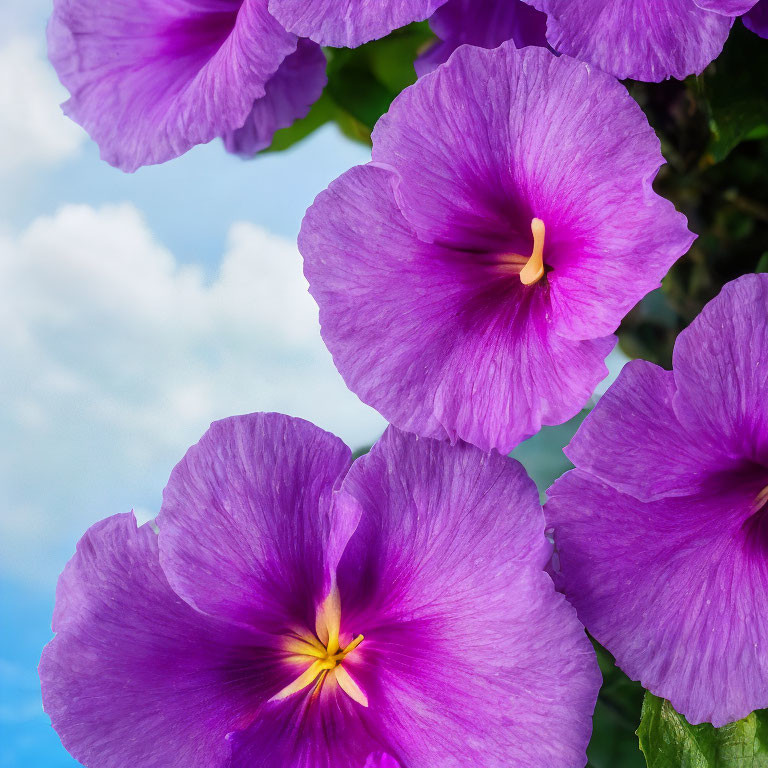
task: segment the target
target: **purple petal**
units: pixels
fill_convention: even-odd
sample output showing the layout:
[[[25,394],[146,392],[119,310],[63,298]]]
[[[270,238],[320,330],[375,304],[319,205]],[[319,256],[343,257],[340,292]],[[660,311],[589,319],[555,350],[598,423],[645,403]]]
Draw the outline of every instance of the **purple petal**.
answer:
[[[304,421],[277,414],[255,414],[217,421],[175,468],[164,493],[159,523],[162,564],[171,585],[182,598],[201,611],[238,623],[278,632],[294,622],[314,628],[316,604],[321,601],[326,569],[324,550],[331,528],[331,505],[333,490],[350,464],[350,450],[337,438]]]
[[[319,196],[305,218],[299,240],[311,292],[319,304],[323,337],[349,387],[398,427],[432,437],[466,440],[486,449],[494,447],[505,453],[546,423],[561,423],[577,413],[607,372],[603,360],[614,344],[613,336],[590,341],[573,341],[559,335],[545,317],[551,312],[548,292],[524,289],[517,276],[502,280],[480,254],[456,251],[420,240],[398,210],[392,190],[393,174],[385,168],[370,165],[351,169]]]
[[[549,578],[541,569],[550,556],[535,486],[518,463],[495,453],[485,454],[474,447],[421,439],[390,428],[369,454],[355,463],[344,481],[340,498],[351,497],[364,509],[362,519],[338,567],[343,622],[349,630],[365,636],[349,669],[368,693],[370,729],[384,729],[392,746],[384,749],[403,765],[431,768],[470,765],[498,768],[514,765],[548,768],[583,765],[591,728],[591,715],[600,681],[593,652],[568,603],[554,591]]]
[[[372,753],[367,759],[364,768],[400,768],[400,764],[391,756],[385,753],[379,753]]]
[[[620,667],[652,692],[667,699],[693,723],[708,721],[719,727],[768,705],[768,656],[764,651],[768,628],[768,572],[765,567],[768,542],[768,365],[768,275],[748,275],[728,284],[676,340],[673,374],[646,363],[631,363],[587,420],[568,453],[577,467],[548,490],[547,521],[554,529],[559,566],[556,580],[577,609],[588,630],[615,655]]]
[[[586,61],[619,78],[656,82],[672,77],[682,79],[691,74],[700,74],[707,65],[720,54],[734,19],[704,10],[691,0],[531,0],[531,4],[548,15],[547,38],[555,50]]]
[[[768,484],[768,468],[761,473],[742,478],[738,484],[715,493],[643,503],[576,470],[565,475],[548,491],[547,522],[554,526],[560,571],[555,580],[575,607],[591,634],[614,654],[620,667],[653,693],[668,699],[691,723],[712,722],[716,727],[744,717],[755,709],[768,707],[768,655],[764,652],[768,630],[768,571],[764,568],[766,553],[765,516],[750,520],[752,501],[763,485]],[[664,473],[669,463],[655,469]]]
[[[84,536],[58,583],[54,629],[58,634],[44,650],[40,666],[44,707],[68,751],[83,764],[103,768],[124,768],[127,764],[148,768],[213,768],[229,766],[228,733],[250,721],[265,698],[264,691],[280,684],[269,663],[273,651],[254,633],[211,619],[194,610],[171,590],[159,565],[157,535],[147,526],[137,529],[133,515],[117,515],[94,525]]]
[[[768,39],[768,0],[760,0],[749,13],[744,16],[742,20],[745,26],[752,31],[762,37]]]
[[[674,374],[645,361],[637,360],[629,363],[583,423],[565,453],[578,468],[622,492],[627,493],[642,501],[650,501],[667,496],[685,496],[710,484],[712,475],[733,465],[719,452],[714,452],[700,442],[699,437],[682,426],[672,406],[676,391]]]
[[[204,143],[242,127],[257,101],[266,95],[266,85],[283,60],[296,49],[297,38],[283,29],[267,11],[267,0],[160,0],[151,4],[137,0],[56,0],[48,30],[49,54],[59,76],[72,95],[64,107],[67,114],[84,127],[99,145],[104,159],[126,171],[176,157],[197,144]]]
[[[695,4],[700,8],[720,14],[732,17],[739,16],[748,12],[755,4],[758,0],[694,0]]]
[[[533,45],[547,47],[546,32],[546,16],[520,0],[487,0],[479,4],[474,0],[449,0],[430,18],[430,27],[439,40],[417,58],[414,64],[418,75],[422,76],[446,61],[461,44],[469,44],[487,48],[495,48],[507,40],[512,40],[517,48]]]
[[[652,190],[651,183],[663,160],[659,142],[639,107],[620,83],[582,63],[533,47],[518,50],[510,42],[492,51],[466,46],[455,53],[450,62],[402,93],[374,130],[373,160],[391,165],[401,176],[396,198],[403,214],[422,239],[471,251],[531,253],[531,220],[535,215],[546,223],[545,261],[550,270],[546,278],[551,289],[551,323],[561,334],[577,339],[597,338],[612,333],[629,310],[647,293],[657,287],[671,265],[687,251],[694,237],[687,229],[685,218]]]
[[[312,688],[305,694],[298,694],[265,708],[251,728],[231,735],[232,757],[231,768],[363,768],[370,753],[382,750],[387,742],[386,735],[380,732],[382,724],[375,721],[370,712],[354,702],[337,687],[330,687],[325,683],[321,695],[312,699]],[[382,763],[382,768],[390,768],[390,764]]]
[[[266,95],[256,101],[251,112],[243,126],[222,136],[227,151],[249,158],[271,145],[275,131],[292,125],[295,120],[305,117],[313,104],[320,96],[327,82],[326,71],[326,60],[321,48],[310,40],[299,39],[297,50],[283,61],[277,71],[266,84]]]
[[[383,37],[393,30],[411,23],[428,18],[445,0],[343,0],[269,0],[269,10],[287,29],[302,37],[307,37],[323,45],[338,47],[357,47],[366,42]]]
[[[768,274],[745,275],[726,285],[719,296],[708,304],[697,318],[677,339],[673,356],[675,380],[678,391],[673,403],[679,419],[688,429],[696,433],[703,449],[768,465],[768,308]]]

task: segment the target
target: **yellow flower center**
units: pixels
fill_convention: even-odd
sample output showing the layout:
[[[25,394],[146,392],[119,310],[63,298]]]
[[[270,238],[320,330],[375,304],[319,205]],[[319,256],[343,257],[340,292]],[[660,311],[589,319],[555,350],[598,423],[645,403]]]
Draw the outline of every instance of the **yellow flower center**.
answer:
[[[545,273],[543,257],[546,228],[544,222],[538,218],[532,218],[531,227],[533,238],[532,254],[528,257],[515,253],[503,254],[498,257],[498,263],[505,272],[511,272],[519,275],[521,282],[525,285],[533,285],[542,279]]]
[[[335,584],[328,596],[318,609],[316,619],[316,635],[308,631],[297,630],[290,633],[285,639],[284,648],[290,655],[289,659],[298,664],[308,664],[307,668],[291,683],[272,697],[269,701],[279,701],[307,688],[314,684],[314,692],[318,692],[327,681],[335,682],[351,698],[363,706],[368,707],[367,696],[342,665],[342,661],[359,646],[364,639],[363,635],[358,635],[342,649],[339,642],[340,625],[340,596]]]

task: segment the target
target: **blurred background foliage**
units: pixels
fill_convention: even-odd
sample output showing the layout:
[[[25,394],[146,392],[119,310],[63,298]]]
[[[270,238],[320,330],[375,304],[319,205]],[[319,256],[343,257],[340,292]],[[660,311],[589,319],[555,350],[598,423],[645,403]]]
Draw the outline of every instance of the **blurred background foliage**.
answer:
[[[619,330],[620,347],[628,357],[640,357],[670,368],[675,338],[727,282],[745,273],[768,271],[768,45],[737,21],[721,56],[698,77],[656,84],[628,81],[626,85],[658,135],[666,162],[656,178],[655,189],[684,213],[698,238],[688,253],[670,271],[660,289],[649,295],[629,314]],[[650,768],[725,766],[722,744],[744,743],[754,734],[763,732],[765,712],[718,731],[709,726],[691,726],[664,701],[648,694],[644,705],[644,689],[620,671],[608,652],[595,643],[604,682],[594,716],[594,730],[588,753],[591,768],[642,768],[647,764],[639,745],[656,757]],[[335,122],[348,138],[370,145],[373,127],[401,90],[416,81],[413,60],[434,39],[426,23],[415,24],[354,50],[328,49],[328,86],[307,117],[275,135],[272,152],[288,148],[325,123]],[[513,453],[527,468],[542,491],[571,466],[562,452],[586,414],[586,410],[567,424],[545,428]],[[768,766],[768,746],[761,762],[739,762],[732,765]]]

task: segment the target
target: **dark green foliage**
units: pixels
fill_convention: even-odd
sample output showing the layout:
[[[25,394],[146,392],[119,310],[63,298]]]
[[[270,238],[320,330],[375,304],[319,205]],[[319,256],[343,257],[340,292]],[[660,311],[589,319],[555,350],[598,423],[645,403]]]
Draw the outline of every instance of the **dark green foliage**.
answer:
[[[701,80],[701,85],[709,112],[711,136],[709,147],[710,159],[714,162],[722,161],[740,142],[750,138],[765,138],[768,134],[768,45],[760,38],[746,29],[741,23],[736,22],[730,36],[727,53],[716,60]]]
[[[593,640],[603,678],[603,682],[593,718],[593,733],[588,750],[589,768],[644,768],[645,762],[643,756],[638,747],[638,741],[635,733],[640,716],[643,699],[643,690],[639,683],[630,680],[615,664],[612,656]]]
[[[371,132],[379,117],[387,111],[393,99],[406,87],[415,82],[416,78],[413,62],[421,49],[433,39],[427,23],[418,23],[396,31],[387,37],[367,44],[355,49],[326,49],[328,84],[321,98],[314,106],[307,117],[280,131],[275,136],[269,151],[284,150],[301,140],[325,123],[335,121],[343,133],[350,138],[369,144]]]
[[[621,346],[630,357],[642,357],[669,368],[674,340],[725,283],[745,273],[757,271],[768,248],[768,138],[768,42],[747,31],[738,21],[722,54],[699,78],[655,84],[629,83],[629,90],[641,105],[660,138],[667,163],[661,170],[654,187],[688,217],[690,228],[699,235],[691,250],[671,269],[660,290],[649,296],[626,318],[619,332]]]

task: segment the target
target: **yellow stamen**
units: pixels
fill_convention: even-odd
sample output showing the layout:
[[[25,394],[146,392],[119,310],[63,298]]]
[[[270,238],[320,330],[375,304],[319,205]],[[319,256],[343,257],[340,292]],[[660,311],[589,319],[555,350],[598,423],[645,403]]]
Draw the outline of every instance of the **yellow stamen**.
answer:
[[[340,595],[335,582],[328,595],[318,609],[316,616],[316,632],[329,654],[335,654],[339,648],[339,639],[341,608]]]
[[[341,656],[343,658],[352,651],[364,640],[364,635],[360,634],[345,647],[342,652]]]
[[[316,616],[316,628],[317,638],[308,633],[293,631],[286,639],[283,647],[290,655],[289,660],[299,662],[310,662],[309,667],[295,680],[272,697],[270,701],[282,700],[310,686],[317,680],[313,696],[318,694],[326,675],[333,677],[338,683],[341,689],[355,701],[367,707],[368,703],[367,697],[350,675],[341,665],[345,657],[356,649],[364,640],[363,635],[358,635],[341,650],[339,641],[341,605],[338,589],[334,584],[328,596],[318,608]]]
[[[324,670],[322,661],[316,661],[295,680],[271,698],[270,701],[278,701],[286,698],[291,695],[300,691],[312,684],[315,680]]]
[[[755,500],[753,504],[753,512],[757,512],[761,510],[768,502],[768,485],[758,495]]]
[[[324,645],[310,632],[294,631],[287,636],[283,645],[284,650],[296,655],[303,656],[309,656],[321,659],[327,657],[327,651]]]
[[[531,228],[534,240],[532,255],[520,273],[520,280],[525,285],[533,285],[543,277],[545,272],[544,268],[543,255],[545,236],[545,224],[540,218],[534,218],[531,223]]]
[[[365,707],[368,707],[368,698],[349,674],[342,666],[338,666],[333,673],[341,689],[355,701]]]
[[[506,273],[518,275],[523,285],[532,285],[538,282],[545,274],[543,256],[545,237],[545,224],[541,219],[535,218],[530,222],[534,241],[531,255],[527,257],[516,253],[506,253],[496,256],[496,262],[497,268]]]

